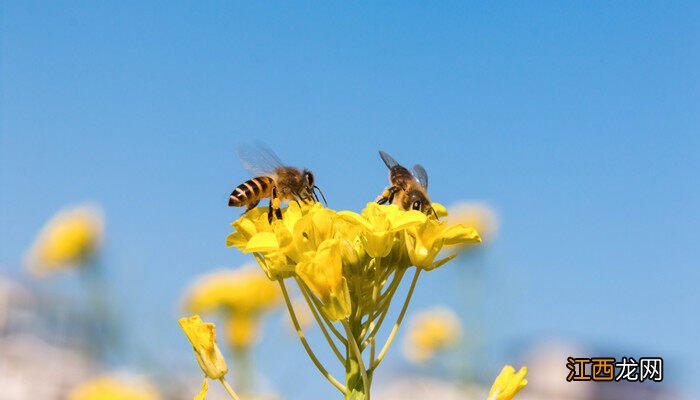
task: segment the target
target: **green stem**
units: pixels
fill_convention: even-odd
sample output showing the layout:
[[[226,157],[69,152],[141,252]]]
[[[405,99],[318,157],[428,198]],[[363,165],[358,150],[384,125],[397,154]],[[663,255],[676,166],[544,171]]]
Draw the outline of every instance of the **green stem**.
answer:
[[[369,391],[370,393],[369,381],[361,352],[358,345],[351,328],[346,320],[343,320],[342,322],[347,334],[348,340],[351,345],[350,347],[354,353],[355,358],[359,365],[359,370],[362,378],[363,390],[365,395],[365,399],[369,399]]]
[[[240,400],[240,398],[228,383],[225,378],[225,377],[222,376],[219,380],[220,381],[231,398],[235,400]]]
[[[388,297],[387,303],[383,305],[381,310],[381,315],[374,327],[370,330],[369,335],[365,338],[363,334],[363,341],[361,345],[361,349],[363,350],[370,344],[370,339],[375,337],[384,321],[388,313],[392,300],[402,278],[403,278],[404,272],[401,272],[400,275],[395,276],[394,279],[387,290],[384,295]]]
[[[345,346],[347,345],[347,341],[337,329],[329,319],[323,310],[323,305],[319,299],[314,295],[305,283],[301,280],[297,278],[297,282],[302,291],[305,290],[309,297],[311,299],[323,320],[326,324],[327,328],[332,332],[341,343]]]
[[[301,329],[292,305],[285,285],[282,279],[277,279],[283,293],[284,299],[297,334],[302,344],[308,355],[321,374],[335,387],[344,394],[348,395],[348,389],[330,374],[323,366],[313,352],[308,343]]]
[[[300,287],[303,296],[315,319],[317,323],[320,327],[324,336],[329,344],[334,353],[342,365],[345,365],[346,361],[340,352],[335,343],[329,334],[326,328],[326,322],[322,320],[318,313],[314,304],[310,298],[306,288],[302,284],[298,278],[295,278]]]
[[[395,324],[394,325],[390,334],[382,349],[376,359],[371,361],[370,370],[374,371],[382,361],[386,354],[393,341],[406,313],[408,305],[409,304],[419,276],[422,269],[417,268],[412,281],[404,304]]]

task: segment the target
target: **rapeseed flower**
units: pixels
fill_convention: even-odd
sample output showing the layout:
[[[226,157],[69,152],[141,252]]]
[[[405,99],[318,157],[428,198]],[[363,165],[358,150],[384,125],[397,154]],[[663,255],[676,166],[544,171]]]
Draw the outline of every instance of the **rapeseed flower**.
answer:
[[[447,349],[456,344],[460,337],[461,333],[461,328],[459,319],[455,313],[451,310],[443,307],[439,307],[418,313],[411,320],[407,328],[406,339],[404,343],[404,353],[407,359],[415,363],[423,363],[431,359],[438,353]]]
[[[70,391],[66,400],[159,400],[160,396],[156,388],[146,381],[142,379],[133,379],[116,375],[106,375],[97,377],[82,384]]]
[[[217,313],[222,315],[225,321],[225,336],[229,344],[235,349],[242,349],[252,346],[260,337],[259,333],[261,321],[263,315],[281,305],[281,295],[278,288],[258,269],[251,265],[247,265],[236,270],[224,269],[207,274],[197,279],[189,288],[184,300],[184,307],[187,312],[193,314],[206,314]]]
[[[215,324],[208,323],[204,323],[198,315],[187,318],[182,318],[178,321],[182,329],[191,343],[197,360],[199,365],[206,377],[217,380],[221,378],[228,372],[228,368],[221,352],[216,342]]]
[[[370,202],[361,213],[328,209],[317,203],[312,204],[291,202],[282,212],[282,219],[268,222],[266,207],[250,210],[232,224],[234,230],[227,238],[227,245],[253,255],[269,279],[277,281],[281,288],[291,317],[302,344],[319,371],[347,397],[368,396],[372,375],[383,359],[394,338],[404,316],[420,272],[433,270],[450,261],[456,254],[438,257],[446,246],[480,242],[479,233],[472,227],[438,221],[417,211],[402,211],[395,205],[382,206]],[[314,354],[304,337],[286,288],[285,280],[293,280],[298,284],[324,335],[337,357],[346,367],[346,381],[344,385],[329,374]],[[415,267],[415,273],[401,311],[389,337],[378,354],[375,353],[376,335],[387,314],[391,301],[404,275],[411,267]],[[434,202],[433,207],[439,216],[446,216],[445,208]],[[370,347],[369,365],[365,365],[362,352]],[[346,347],[344,352],[338,349],[336,340]],[[339,330],[336,323],[343,326]]]
[[[327,239],[320,244],[310,260],[300,262],[296,267],[296,273],[321,300],[325,306],[323,310],[333,322],[349,316],[351,303],[348,285],[346,280],[342,273],[342,259],[339,239]]]
[[[498,214],[489,204],[481,202],[460,202],[450,207],[448,221],[474,227],[479,233],[481,237],[485,242],[489,242],[493,241],[498,233],[500,225]]]
[[[26,256],[26,263],[29,270],[37,276],[43,276],[51,272],[81,267],[89,262],[97,255],[103,240],[104,222],[102,212],[98,207],[91,205],[82,205],[64,209],[51,218],[40,231]]]

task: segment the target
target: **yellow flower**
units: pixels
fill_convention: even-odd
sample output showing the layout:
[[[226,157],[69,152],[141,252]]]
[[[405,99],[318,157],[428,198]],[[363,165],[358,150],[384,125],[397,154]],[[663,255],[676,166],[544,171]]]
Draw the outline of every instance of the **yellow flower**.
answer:
[[[367,204],[361,215],[355,213],[350,211],[341,211],[337,215],[348,221],[355,223],[362,233],[362,238],[365,250],[370,257],[377,258],[387,257],[393,246],[395,237],[395,233],[402,229],[425,222],[428,218],[423,214],[414,210],[403,212],[395,205],[381,206],[376,203],[372,202]]]
[[[458,244],[463,243],[476,243],[480,242],[480,237],[475,229],[461,225],[457,225],[447,226],[447,222],[428,219],[424,223],[407,229],[406,242],[409,257],[412,265],[428,270],[434,269],[442,265],[453,258],[455,254],[435,262],[434,260],[444,245]]]
[[[160,400],[159,392],[150,384],[146,381],[142,379],[136,379],[118,376],[112,376],[108,375],[98,377],[88,381],[71,390],[67,397],[68,400]]]
[[[248,348],[260,339],[260,322],[258,316],[242,313],[233,313],[228,316],[225,324],[227,341],[233,348],[237,349]]]
[[[320,299],[324,303],[326,315],[334,321],[347,317],[350,312],[350,304],[349,291],[346,280],[343,276],[340,243],[339,239],[328,239],[320,244],[310,261],[302,262],[297,265],[296,272],[299,276]]]
[[[484,241],[488,242],[493,240],[498,232],[499,226],[499,219],[495,210],[489,205],[485,203],[471,202],[461,202],[451,207],[448,221],[473,227],[477,230]]]
[[[267,218],[267,209],[263,207],[259,207],[246,212],[244,216],[235,221],[231,224],[235,230],[234,232],[228,235],[226,241],[228,247],[232,246],[236,247],[240,250],[245,250],[247,244],[254,235],[260,232],[273,232]]]
[[[198,362],[205,375],[211,379],[218,379],[222,377],[227,373],[228,369],[225,361],[216,342],[215,325],[210,323],[204,323],[197,314],[189,318],[181,318],[178,322],[191,343]]]
[[[302,204],[301,207],[295,203],[291,203],[284,211],[285,217],[281,220],[275,220],[270,224],[267,218],[267,208],[263,207],[251,210],[232,224],[235,231],[227,236],[227,246],[236,247],[245,253],[253,253],[266,274],[271,279],[292,277],[296,263],[300,261],[303,250],[298,250],[297,246],[301,242],[294,242],[293,237],[296,226],[300,219],[323,208],[318,204]]]
[[[444,308],[437,308],[424,311],[415,315],[408,327],[407,335],[404,345],[404,354],[411,361],[417,363],[422,363],[427,361],[438,353],[454,345],[459,339],[461,332],[460,322],[456,314],[451,310]]]
[[[195,281],[188,290],[184,302],[184,308],[189,312],[195,314],[201,314],[219,311],[252,314],[259,314],[273,309],[281,304],[281,297],[278,287],[270,281],[254,265],[246,265],[238,269],[223,269],[202,276]]]
[[[382,206],[369,202],[361,214],[348,211],[337,212],[323,207],[320,203],[296,205],[293,201],[282,213],[283,219],[267,223],[266,208],[251,210],[233,223],[235,231],[228,236],[227,243],[247,253],[252,253],[269,278],[273,280],[297,277],[322,301],[324,311],[329,318],[336,320],[347,317],[351,308],[351,300],[356,301],[360,316],[368,315],[390,277],[403,276],[403,271],[412,265],[427,270],[433,269],[451,260],[453,256],[434,261],[444,245],[468,242],[475,243],[480,240],[475,230],[461,225],[448,226],[447,222],[440,222],[417,211],[402,211],[396,205]],[[433,207],[441,216],[446,214],[445,208],[437,204]]]
[[[499,375],[496,379],[491,389],[487,400],[511,400],[520,390],[526,386],[528,382],[525,378],[527,371],[527,367],[522,367],[516,374],[514,368],[508,365],[504,367]]]
[[[61,211],[51,218],[42,229],[27,254],[27,264],[30,271],[38,276],[42,276],[51,271],[80,267],[94,257],[101,245],[103,234],[103,217],[100,209],[95,206],[83,205]]]
[[[435,261],[444,245],[480,242],[479,234],[473,228],[460,225],[452,226],[416,211],[402,211],[396,205],[382,206],[370,202],[360,214],[348,211],[337,212],[323,207],[320,203],[297,205],[293,202],[282,213],[282,219],[267,223],[266,208],[249,211],[233,224],[235,231],[228,236],[227,244],[246,253],[252,253],[269,279],[279,281],[291,316],[295,315],[284,279],[293,278],[321,315],[321,326],[327,326],[342,342],[355,343],[344,357],[324,327],[323,333],[336,354],[346,365],[346,386],[330,375],[310,351],[304,335],[296,329],[301,340],[318,369],[334,386],[351,398],[368,393],[370,379],[363,363],[362,350],[372,343],[384,320],[402,280],[410,266],[417,267],[402,309],[388,339],[375,359],[369,361],[370,371],[374,371],[384,357],[400,326],[421,270],[431,270],[451,260],[455,255]],[[421,344],[438,348],[450,339],[441,330],[428,335],[434,344],[423,338]],[[439,216],[446,216],[446,210],[437,203],[432,207]],[[346,333],[338,332],[332,322],[341,321]]]
[[[221,312],[226,320],[226,327],[225,331],[228,344],[235,348],[242,348],[251,346],[260,338],[259,331],[260,320],[265,313],[281,305],[281,295],[278,287],[252,265],[248,265],[236,270],[227,269],[213,272],[200,277],[189,289],[184,301],[184,308],[190,313],[202,314],[206,313]]]

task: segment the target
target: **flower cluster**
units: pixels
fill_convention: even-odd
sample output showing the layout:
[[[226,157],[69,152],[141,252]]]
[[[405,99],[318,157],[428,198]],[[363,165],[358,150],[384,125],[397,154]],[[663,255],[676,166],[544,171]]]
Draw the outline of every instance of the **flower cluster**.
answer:
[[[266,207],[250,210],[232,224],[234,230],[227,238],[227,245],[253,255],[269,278],[279,283],[296,330],[308,354],[321,373],[348,398],[368,398],[373,373],[387,353],[404,316],[420,272],[436,269],[454,258],[456,254],[440,255],[446,246],[480,242],[476,229],[459,224],[451,225],[414,210],[404,211],[395,205],[383,206],[369,202],[361,213],[346,211],[337,212],[318,204],[299,204],[292,202],[283,212],[282,218],[269,222]],[[330,375],[311,350],[302,333],[285,285],[288,278],[296,282],[332,350],[346,370],[345,385]],[[392,300],[405,274],[411,267],[415,267],[414,277],[398,318],[379,354],[375,353],[376,335],[387,314]],[[438,215],[447,215],[443,206],[432,204]],[[363,351],[369,348],[369,361],[364,360]]]
[[[333,321],[348,318],[353,311],[360,316],[367,316],[372,312],[373,292],[378,293],[393,274],[396,278],[412,265],[428,271],[447,263],[454,255],[438,258],[444,245],[479,242],[480,238],[475,229],[461,225],[452,225],[432,219],[417,211],[401,211],[396,205],[384,206],[369,202],[361,214],[349,211],[338,212],[322,207],[319,203],[298,205],[292,202],[283,213],[283,219],[268,223],[266,208],[253,209],[233,223],[235,231],[227,236],[227,244],[247,253],[253,253],[268,277],[273,280],[295,277],[302,281],[320,300],[323,312]]]

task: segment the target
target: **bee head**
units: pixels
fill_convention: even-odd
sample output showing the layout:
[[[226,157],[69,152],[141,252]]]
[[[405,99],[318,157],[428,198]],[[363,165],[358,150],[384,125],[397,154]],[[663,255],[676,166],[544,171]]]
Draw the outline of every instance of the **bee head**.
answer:
[[[303,171],[303,175],[305,186],[310,189],[309,190],[313,189],[314,183],[314,176],[313,174],[310,170],[306,169]]]
[[[304,189],[305,194],[304,199],[314,201],[318,203],[319,199],[315,191],[318,190],[325,203],[327,204],[325,197],[318,186],[315,185],[315,181],[313,173],[310,170],[306,169],[302,171],[303,179]]]
[[[433,214],[437,219],[437,215],[431,205],[430,201],[427,196],[422,192],[418,190],[411,190],[407,198],[408,200],[408,207],[405,209],[411,210],[415,210],[419,211],[424,214],[429,215]]]

